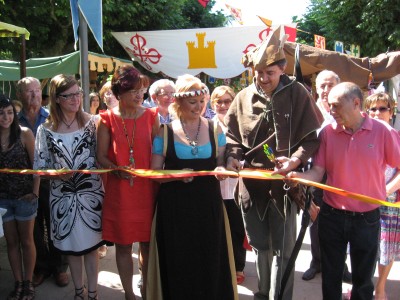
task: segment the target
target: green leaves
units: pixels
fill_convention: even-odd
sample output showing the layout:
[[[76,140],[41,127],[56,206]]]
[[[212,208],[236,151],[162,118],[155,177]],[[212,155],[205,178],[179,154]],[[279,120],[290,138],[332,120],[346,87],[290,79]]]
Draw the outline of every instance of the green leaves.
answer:
[[[375,56],[380,53],[386,52],[388,48],[392,51],[399,49],[400,45],[400,8],[398,4],[398,0],[356,0],[350,1],[328,0],[311,0],[311,4],[308,11],[302,20],[301,19],[297,27],[312,34],[299,33],[299,38],[313,46],[313,34],[323,35],[326,39],[328,49],[333,49],[333,44],[335,40],[343,41],[347,51],[351,43],[361,45],[361,56]]]
[[[211,13],[211,8],[215,4],[214,0],[205,9],[194,0],[102,0],[103,8],[103,26],[104,48],[105,54],[123,58],[130,58],[127,54],[111,35],[112,31],[135,31],[214,27],[219,27],[224,25],[227,19],[222,12]],[[26,42],[27,58],[36,57],[57,56],[73,52],[73,33],[69,0],[0,0],[0,15],[1,21],[25,28],[31,33],[30,40]],[[0,59],[6,59],[19,60],[20,50],[19,40],[13,39],[0,39]],[[101,51],[89,30],[88,32],[89,51],[97,52]],[[11,52],[13,57],[8,57]]]

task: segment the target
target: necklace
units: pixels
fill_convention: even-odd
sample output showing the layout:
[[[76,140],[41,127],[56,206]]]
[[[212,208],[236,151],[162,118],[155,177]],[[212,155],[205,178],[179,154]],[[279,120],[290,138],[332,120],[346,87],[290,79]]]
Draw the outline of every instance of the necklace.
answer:
[[[199,121],[196,135],[194,140],[190,140],[190,139],[186,130],[185,129],[184,125],[181,118],[180,119],[181,125],[187,141],[192,148],[191,151],[192,155],[196,156],[198,153],[198,139],[201,126],[201,118],[199,118]]]
[[[133,148],[134,144],[134,138],[136,126],[136,113],[133,119],[134,121],[134,126],[132,131],[132,135],[131,139],[129,139],[128,132],[126,126],[125,121],[121,113],[122,124],[123,122],[123,127],[126,139],[127,139],[129,150],[129,158],[130,168],[134,169],[135,167],[134,152]],[[133,175],[130,179],[130,186],[133,186],[133,177],[134,179]]]
[[[64,121],[64,117],[62,120],[62,121],[66,126],[69,130],[71,126],[75,121],[76,119],[76,114],[75,116],[71,123],[69,124]]]

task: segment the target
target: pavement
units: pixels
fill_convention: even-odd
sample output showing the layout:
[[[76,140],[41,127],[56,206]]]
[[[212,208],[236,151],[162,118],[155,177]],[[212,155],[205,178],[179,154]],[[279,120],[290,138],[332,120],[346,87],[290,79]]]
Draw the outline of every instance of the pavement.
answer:
[[[293,300],[318,300],[322,299],[321,286],[321,274],[317,274],[313,280],[309,281],[305,281],[301,279],[303,272],[308,269],[311,258],[309,233],[308,235],[308,229],[305,238],[295,266],[295,279]],[[100,260],[100,265],[98,285],[98,291],[99,299],[124,299],[124,295],[115,262],[115,247],[109,247],[106,257]],[[67,287],[60,287],[56,286],[53,278],[48,278],[45,282],[36,289],[36,300],[50,300],[73,299],[74,293],[74,287],[71,281]],[[246,276],[244,283],[238,287],[239,297],[240,300],[249,300],[253,299],[253,292],[257,291],[257,278],[255,264],[255,257],[253,252],[248,251],[246,266],[244,271]],[[8,262],[6,246],[4,236],[0,241],[0,300],[6,299],[9,292],[13,289],[14,281],[12,273]],[[400,260],[396,260],[389,275],[387,286],[388,300],[400,299]],[[142,299],[137,284],[139,277],[137,265],[138,258],[137,254],[138,244],[134,244],[133,251],[134,268],[133,285],[136,299]],[[352,286],[343,282],[343,299],[347,298],[348,292]],[[377,280],[377,270],[375,273],[374,282]],[[300,215],[298,221],[298,229],[300,225]]]

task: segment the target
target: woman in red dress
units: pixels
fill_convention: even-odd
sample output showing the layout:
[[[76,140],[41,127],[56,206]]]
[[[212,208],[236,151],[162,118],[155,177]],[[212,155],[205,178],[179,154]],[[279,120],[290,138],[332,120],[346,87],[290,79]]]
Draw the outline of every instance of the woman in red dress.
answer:
[[[152,147],[152,141],[158,130],[159,124],[157,113],[153,110],[142,107],[143,96],[149,84],[149,79],[132,66],[124,65],[115,71],[112,80],[112,91],[119,101],[119,105],[100,114],[101,120],[98,130],[98,147],[97,151],[98,161],[103,168],[131,168],[150,169]],[[139,242],[140,256],[139,260],[142,267],[143,285],[141,289],[142,297],[145,298],[144,292],[146,283],[147,265],[151,225],[154,209],[154,183],[148,179],[130,176],[127,172],[114,171],[107,179],[106,191],[103,210],[103,239],[115,243],[117,267],[125,293],[125,299],[135,299],[132,286],[133,269],[132,252],[132,246],[133,242]]]

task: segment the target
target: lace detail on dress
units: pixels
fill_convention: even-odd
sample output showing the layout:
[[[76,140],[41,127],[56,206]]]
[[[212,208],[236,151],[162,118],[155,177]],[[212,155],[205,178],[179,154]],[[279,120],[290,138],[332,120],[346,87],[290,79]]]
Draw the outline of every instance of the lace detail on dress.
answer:
[[[32,175],[3,174],[0,174],[0,198],[7,199],[17,199],[24,195],[32,192],[33,184],[33,180]],[[0,152],[0,168],[19,169],[31,169],[31,163],[29,159],[28,153],[24,147],[20,138],[18,139],[12,148],[4,152]]]

